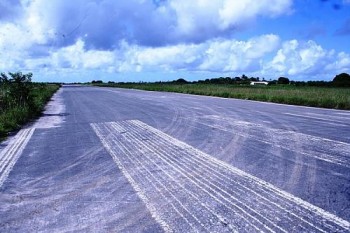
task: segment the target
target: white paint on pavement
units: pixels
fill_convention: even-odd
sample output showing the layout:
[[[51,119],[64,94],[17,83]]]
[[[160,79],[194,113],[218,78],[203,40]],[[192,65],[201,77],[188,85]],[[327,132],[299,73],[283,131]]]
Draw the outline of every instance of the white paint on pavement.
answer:
[[[11,171],[13,167],[22,153],[23,149],[25,148],[33,133],[35,129],[33,128],[29,128],[27,129],[23,129],[18,132],[17,135],[8,141],[8,145],[3,149],[0,152],[0,187],[1,187]]]
[[[350,230],[350,223],[328,212],[279,189],[271,184],[259,179],[196,149],[140,121],[128,121],[90,124],[111,156],[150,211],[152,215],[166,231],[183,232],[277,232],[346,232]]]
[[[7,140],[7,146],[0,151],[0,188],[8,176],[13,167],[22,153],[23,149],[25,148],[33,133],[36,128],[42,128],[46,129],[60,126],[63,121],[64,116],[63,115],[65,111],[65,106],[63,102],[62,93],[63,89],[59,89],[55,94],[46,106],[45,108],[44,115],[37,120],[31,128],[26,128],[19,131],[14,137]]]

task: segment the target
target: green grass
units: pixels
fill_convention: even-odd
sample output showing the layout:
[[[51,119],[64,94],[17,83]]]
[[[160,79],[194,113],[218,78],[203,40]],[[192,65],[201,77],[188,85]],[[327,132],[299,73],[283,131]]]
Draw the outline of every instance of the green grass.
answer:
[[[228,98],[234,98],[270,102],[295,105],[299,105],[315,107],[339,109],[350,110],[350,88],[313,87],[308,86],[302,87],[298,87],[291,85],[254,86],[223,85],[217,84],[182,84],[156,83],[131,83],[119,84],[100,84],[97,86],[107,86],[123,88],[141,89],[143,90],[173,92],[199,95],[214,96]]]
[[[15,105],[0,112],[0,141],[6,138],[9,132],[17,130],[24,124],[31,120],[40,115],[43,110],[45,105],[50,99],[55,92],[59,89],[59,85],[41,84],[32,84],[31,86],[29,95],[31,96],[32,102],[29,104]]]

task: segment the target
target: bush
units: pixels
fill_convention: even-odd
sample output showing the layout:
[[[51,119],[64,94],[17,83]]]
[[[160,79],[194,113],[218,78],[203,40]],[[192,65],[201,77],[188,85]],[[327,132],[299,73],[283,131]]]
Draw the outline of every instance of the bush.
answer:
[[[32,83],[31,80],[32,74],[23,74],[20,72],[15,73],[9,73],[9,76],[3,73],[0,74],[0,139],[6,137],[7,133],[17,129],[31,119],[39,115],[43,109],[45,104],[59,87],[58,85],[38,84]]]

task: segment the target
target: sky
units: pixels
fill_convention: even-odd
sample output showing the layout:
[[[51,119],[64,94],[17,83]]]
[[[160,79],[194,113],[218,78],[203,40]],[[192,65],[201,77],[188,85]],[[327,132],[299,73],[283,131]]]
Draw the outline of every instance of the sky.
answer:
[[[33,81],[62,82],[85,82],[97,80],[123,82],[130,81],[134,82],[165,81],[181,78],[191,81],[202,79],[220,77],[235,77],[243,74],[268,80],[283,76],[295,81],[322,80],[331,81],[335,75],[343,72],[350,73],[350,0],[185,0],[19,0],[0,0],[0,72],[33,72]]]

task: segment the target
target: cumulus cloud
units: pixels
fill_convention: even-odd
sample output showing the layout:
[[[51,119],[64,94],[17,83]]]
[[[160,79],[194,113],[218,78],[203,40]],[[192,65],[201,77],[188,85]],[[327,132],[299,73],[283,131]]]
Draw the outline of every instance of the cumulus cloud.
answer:
[[[260,65],[264,56],[269,53],[277,49],[279,44],[279,38],[275,35],[264,35],[259,37],[253,38],[247,41],[243,41],[224,39],[216,39],[197,44],[185,44],[173,45],[162,47],[148,47],[136,45],[131,45],[126,42],[124,42],[120,49],[114,52],[118,55],[117,63],[118,71],[123,72],[128,71],[157,70],[161,69],[170,71],[175,70],[200,71],[225,72],[238,71],[256,71],[261,68]]]
[[[339,52],[341,53],[338,53],[333,61],[327,65],[326,64],[325,70],[330,71],[332,71],[337,70],[339,73],[344,72],[350,72],[350,54],[348,54],[344,52]]]
[[[114,52],[101,50],[87,50],[85,47],[85,43],[82,39],[78,39],[75,44],[65,47],[59,49],[53,52],[49,52],[49,56],[38,58],[29,58],[25,59],[25,66],[29,69],[52,69],[57,70],[61,69],[76,70],[80,71],[85,70],[97,69],[104,70],[108,70],[111,65],[112,67],[115,63],[115,56]]]
[[[85,50],[85,43],[80,38],[75,44],[61,49],[51,54],[51,64],[54,68],[58,68],[65,67],[76,69],[89,69],[104,68],[108,66],[113,64],[114,60],[114,56],[113,52],[97,50]]]
[[[152,47],[130,44],[126,41],[122,41],[116,49],[110,51],[87,48],[83,38],[79,38],[74,44],[49,52],[48,56],[36,58],[28,56],[23,60],[22,65],[30,70],[54,70],[79,71],[98,70],[113,73],[144,72],[154,72],[163,71],[167,72],[180,71],[200,71],[227,74],[256,74],[260,76],[275,77],[286,75],[293,78],[304,77],[316,77],[320,75],[333,74],[333,71],[350,72],[350,55],[343,52],[337,53],[333,50],[326,50],[312,40],[305,42],[294,40],[281,42],[277,35],[268,34],[246,40],[220,39],[209,40],[198,44],[182,44],[159,47]]]
[[[349,55],[343,52],[337,53],[333,50],[327,50],[323,48],[314,41],[310,40],[306,42],[300,42],[296,40],[291,40],[283,43],[282,47],[277,52],[271,61],[265,64],[263,68],[263,73],[273,73],[282,75],[286,75],[294,77],[303,76],[312,76],[322,75],[336,71],[350,71],[350,62]]]
[[[148,1],[134,0],[123,1],[105,0],[77,0],[73,1],[63,0],[30,0],[22,2],[24,19],[27,29],[33,31],[32,35],[44,37],[52,45],[61,46],[72,45],[80,36],[85,35],[86,46],[90,48],[103,49],[113,49],[123,40],[136,44],[154,47],[187,42],[199,43],[217,37],[229,37],[234,32],[259,17],[272,17],[290,12],[292,0],[264,0],[260,1],[246,0],[220,0],[216,1],[204,0],[195,0],[191,1],[183,0]]]
[[[261,63],[264,56],[269,53],[275,50],[278,46],[279,42],[279,38],[275,35],[264,35],[259,37],[253,38],[247,41],[228,40],[224,41],[215,41],[208,44],[206,49],[202,52],[206,55],[198,69],[204,70],[219,71],[227,72],[236,71],[248,71],[253,72],[261,69]]]
[[[103,71],[112,73],[166,71],[198,71],[236,74],[247,73],[276,76],[287,75],[294,77],[302,75],[315,75],[333,71],[350,71],[350,54],[325,49],[312,40],[306,42],[295,40],[282,41],[278,35],[268,34],[257,36],[243,40],[234,39],[235,33],[244,29],[260,17],[270,18],[290,13],[293,0],[263,0],[259,1],[247,0],[220,0],[216,1],[202,0],[155,0],[151,1],[137,0],[120,1],[108,0],[77,0],[73,1],[63,0],[2,0],[0,6],[4,9],[9,9],[12,14],[1,14],[0,19],[0,70],[12,70],[47,71],[51,70],[70,71]]]

